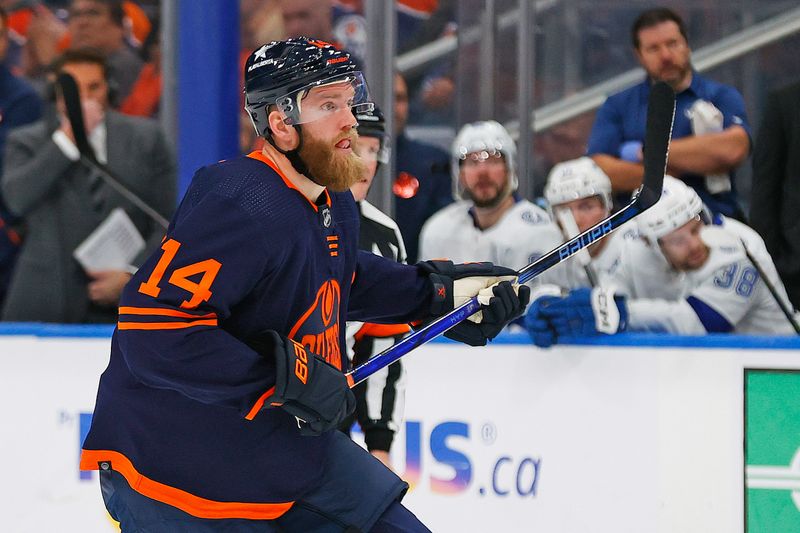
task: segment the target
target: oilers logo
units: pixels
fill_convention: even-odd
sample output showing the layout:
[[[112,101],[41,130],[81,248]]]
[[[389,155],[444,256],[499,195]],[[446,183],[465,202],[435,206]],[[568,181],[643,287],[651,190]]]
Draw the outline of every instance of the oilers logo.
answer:
[[[310,351],[324,358],[326,362],[340,369],[342,368],[342,363],[339,339],[339,327],[338,320],[340,308],[341,295],[340,286],[336,280],[326,280],[318,290],[314,302],[308,310],[304,313],[291,330],[288,336],[303,345]]]

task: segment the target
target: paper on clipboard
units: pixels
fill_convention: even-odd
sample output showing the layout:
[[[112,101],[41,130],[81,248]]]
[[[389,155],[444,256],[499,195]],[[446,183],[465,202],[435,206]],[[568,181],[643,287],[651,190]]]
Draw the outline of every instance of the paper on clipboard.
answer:
[[[82,266],[87,271],[120,270],[128,270],[133,260],[145,247],[145,241],[123,209],[118,207],[113,210],[110,214],[74,251],[73,256]]]

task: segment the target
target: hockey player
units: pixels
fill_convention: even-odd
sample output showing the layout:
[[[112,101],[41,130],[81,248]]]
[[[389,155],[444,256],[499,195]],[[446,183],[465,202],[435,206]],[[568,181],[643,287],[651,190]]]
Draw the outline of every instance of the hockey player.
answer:
[[[505,128],[494,120],[466,124],[459,132],[451,149],[451,169],[454,195],[459,201],[442,209],[427,221],[421,233],[420,258],[446,257],[454,261],[490,261],[516,268],[521,268],[561,243],[560,234],[544,210],[516,194],[518,183],[515,164],[516,146]]]
[[[399,502],[408,485],[335,428],[353,411],[354,399],[344,375],[348,359],[341,356],[346,319],[394,323],[426,319],[446,313],[480,286],[492,285],[482,293],[482,323],[460,323],[448,335],[475,345],[484,344],[521,311],[529,295],[525,286],[517,294],[505,275],[514,271],[486,264],[458,265],[448,262],[425,262],[411,267],[358,249],[358,212],[349,187],[361,176],[363,163],[353,153],[355,113],[371,107],[367,86],[348,55],[321,41],[299,38],[269,43],[254,51],[245,62],[245,103],[257,132],[267,140],[262,151],[199,169],[166,233],[160,252],[146,261],[124,290],[109,365],[101,377],[91,428],[82,448],[81,469],[98,469],[106,507],[126,531],[429,531]]]
[[[554,341],[563,336],[609,334],[625,330],[667,332],[685,335],[726,332],[772,334],[790,334],[794,332],[788,319],[782,312],[775,297],[788,300],[763,241],[754,230],[737,221],[720,216],[711,218],[696,192],[679,180],[666,175],[662,197],[656,205],[640,216],[639,225],[643,239],[625,241],[620,262],[609,285],[592,289],[579,289],[562,298],[543,296],[531,304],[525,320],[534,341],[547,338],[541,322],[546,322]],[[765,271],[778,295],[773,295],[760,276],[757,268],[747,256],[745,247]]]
[[[384,117],[376,105],[373,110],[356,114],[358,138],[354,150],[365,164],[363,176],[351,188],[360,216],[359,248],[401,262],[406,262],[406,254],[400,230],[394,221],[367,201],[366,197],[380,164],[389,162],[389,149]],[[394,436],[402,420],[405,398],[405,373],[402,366],[402,360],[398,361],[379,371],[353,389],[356,400],[355,416],[363,432],[367,450],[391,469],[389,453]],[[347,322],[347,350],[354,366],[359,365],[401,339],[411,328],[406,324],[391,325],[357,322]],[[349,416],[341,428],[348,434],[354,418]]]
[[[559,163],[550,171],[544,193],[552,218],[558,225],[566,241],[594,226],[610,215],[613,207],[611,182],[607,175],[589,157],[582,157],[577,159]],[[594,286],[601,280],[606,278],[611,270],[618,261],[624,239],[636,238],[637,233],[635,224],[626,224],[607,237],[596,242],[589,246],[583,258],[579,255],[542,275],[541,280],[545,283],[552,283],[566,289]]]

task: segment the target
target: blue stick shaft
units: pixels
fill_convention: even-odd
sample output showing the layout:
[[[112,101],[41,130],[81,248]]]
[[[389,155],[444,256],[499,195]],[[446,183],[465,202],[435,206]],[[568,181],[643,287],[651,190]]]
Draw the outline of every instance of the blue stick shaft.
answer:
[[[399,359],[412,350],[426,343],[445,332],[481,309],[477,298],[473,298],[449,313],[437,319],[370,359],[347,374],[348,380],[353,386],[366,379],[375,372]],[[637,202],[638,195],[630,204],[607,219],[579,235],[520,270],[519,283],[525,283],[584,248],[607,235],[642,211]]]
[[[633,199],[626,207],[528,265],[519,271],[519,283],[528,282],[545,271],[610,233],[657,202],[661,194],[675,110],[675,95],[671,88],[662,81],[653,85],[650,90],[644,148],[644,171],[643,184]],[[366,379],[372,374],[397,360],[409,352],[445,332],[480,309],[477,298],[473,298],[449,313],[435,320],[346,374],[351,387]]]

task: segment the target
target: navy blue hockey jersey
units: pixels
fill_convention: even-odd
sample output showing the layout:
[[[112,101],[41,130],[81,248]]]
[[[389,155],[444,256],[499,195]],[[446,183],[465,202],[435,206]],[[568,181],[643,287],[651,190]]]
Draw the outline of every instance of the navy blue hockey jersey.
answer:
[[[199,169],[158,250],[135,274],[121,297],[118,326],[113,336],[110,363],[101,377],[91,429],[84,443],[81,461],[83,470],[110,467],[124,475],[134,490],[200,517],[270,519],[285,513],[294,501],[319,482],[330,433],[317,437],[299,436],[296,419],[280,409],[262,405],[274,383],[273,358],[254,352],[246,342],[271,329],[293,338],[343,370],[348,361],[343,355],[346,320],[398,323],[425,318],[430,304],[430,285],[417,269],[358,250],[358,212],[351,193],[325,193],[315,204],[302,195],[261,152]]]

